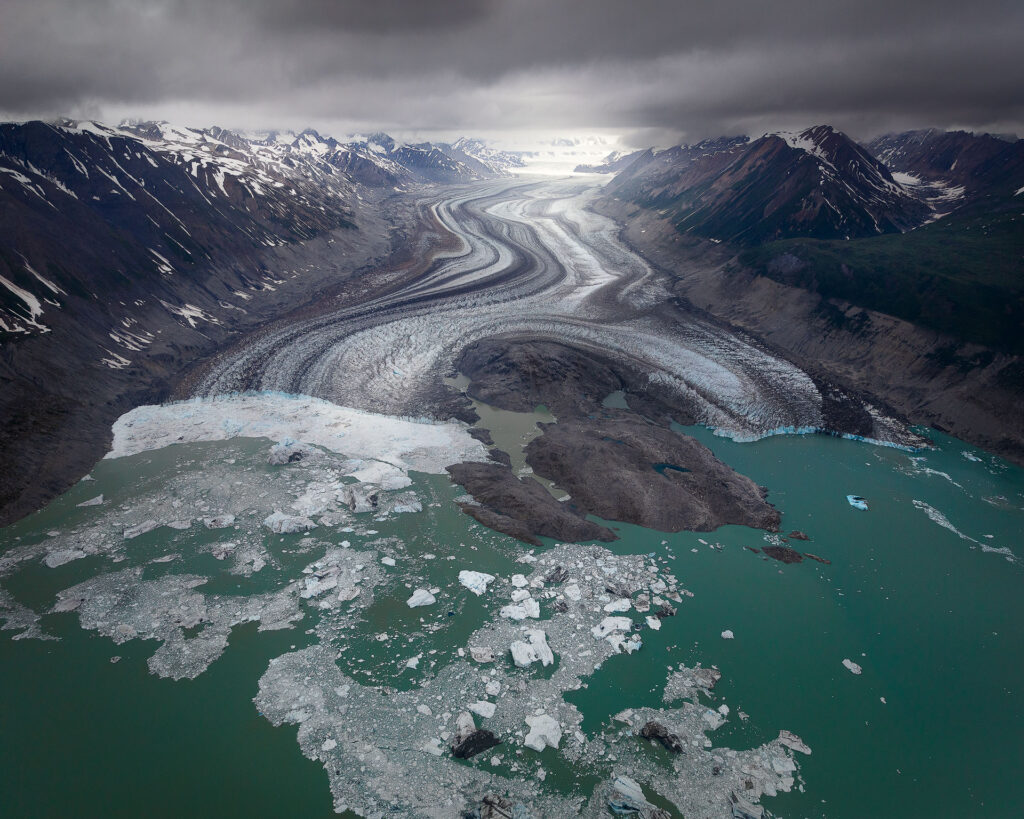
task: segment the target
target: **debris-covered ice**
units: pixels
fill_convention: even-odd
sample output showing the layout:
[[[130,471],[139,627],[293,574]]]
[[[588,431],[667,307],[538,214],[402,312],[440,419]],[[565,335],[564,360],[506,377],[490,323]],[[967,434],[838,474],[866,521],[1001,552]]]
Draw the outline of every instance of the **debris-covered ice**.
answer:
[[[501,583],[512,592],[528,590],[542,612],[536,628],[501,615],[497,603],[458,653],[408,690],[396,690],[387,684],[365,684],[339,669],[338,654],[324,643],[276,658],[261,680],[256,705],[274,724],[297,723],[300,747],[309,758],[321,760],[328,774],[337,810],[348,809],[362,815],[469,816],[511,816],[517,803],[522,816],[606,816],[615,781],[632,780],[676,805],[686,816],[733,817],[734,794],[752,806],[763,796],[793,788],[796,767],[791,755],[801,741],[790,733],[751,751],[715,749],[706,735],[727,721],[728,708],[711,709],[697,702],[699,692],[709,692],[721,675],[714,669],[678,667],[665,688],[674,687],[680,706],[662,710],[634,709],[619,714],[619,724],[589,736],[582,731],[582,715],[564,696],[578,689],[610,656],[630,650],[623,643],[643,644],[637,631],[645,622],[626,615],[609,616],[603,609],[612,598],[635,601],[679,594],[678,581],[642,555],[617,555],[597,546],[559,546],[531,558],[531,574],[476,583],[482,594],[489,583]],[[606,778],[595,793],[570,798],[545,791],[523,753],[558,753],[565,761]],[[668,769],[643,749],[652,740],[674,750]]]
[[[97,631],[119,644],[134,639],[156,639],[163,643],[149,661],[150,670],[159,676],[179,679],[196,677],[221,655],[226,646],[231,629],[240,623],[259,621],[261,631],[288,628],[303,616],[298,607],[296,596],[291,588],[270,594],[247,596],[205,595],[195,590],[207,582],[207,578],[194,575],[169,575],[157,580],[144,581],[141,568],[130,568],[119,572],[101,575],[59,593],[54,612],[77,611],[83,628]]]

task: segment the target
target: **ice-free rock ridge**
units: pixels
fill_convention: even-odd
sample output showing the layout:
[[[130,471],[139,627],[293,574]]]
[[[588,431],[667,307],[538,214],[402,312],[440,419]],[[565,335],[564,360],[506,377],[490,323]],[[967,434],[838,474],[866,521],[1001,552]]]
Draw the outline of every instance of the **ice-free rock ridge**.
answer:
[[[549,479],[570,494],[579,508],[608,520],[618,520],[664,531],[694,530],[707,532],[725,524],[737,524],[777,531],[781,519],[778,511],[765,500],[767,491],[721,462],[707,448],[689,436],[650,423],[633,413],[619,413],[615,417],[573,420],[540,425],[544,433],[527,444],[527,461],[537,474]]]
[[[569,503],[559,502],[534,479],[517,477],[510,468],[495,464],[477,463],[460,463],[448,467],[452,480],[465,488],[476,502],[459,504],[463,511],[484,525],[533,545],[540,545],[539,537],[549,537],[564,541],[613,540],[617,537],[607,528],[587,520]]]

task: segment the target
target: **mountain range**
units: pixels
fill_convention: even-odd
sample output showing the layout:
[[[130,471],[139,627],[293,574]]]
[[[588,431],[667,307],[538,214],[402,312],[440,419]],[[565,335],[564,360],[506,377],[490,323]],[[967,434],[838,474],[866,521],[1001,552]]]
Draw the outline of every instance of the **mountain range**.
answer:
[[[56,431],[73,427],[105,430],[119,413],[141,402],[166,399],[169,380],[233,336],[307,302],[383,261],[429,221],[409,195],[425,185],[462,184],[505,175],[524,166],[524,154],[497,150],[478,139],[404,145],[382,132],[340,141],[313,131],[248,134],[129,120],[117,126],[64,120],[0,125],[0,413],[5,419],[0,458],[17,466],[0,477],[2,520],[10,520],[62,489],[67,475],[95,457],[96,441],[66,440],[55,449]],[[603,163],[577,169],[612,176],[593,206],[619,220],[628,239],[677,279],[680,295],[750,331],[765,335],[725,297],[718,306],[702,282],[716,269],[720,284],[743,270],[743,288],[765,281],[818,299],[805,321],[849,331],[849,306],[886,315],[937,335],[919,349],[936,373],[992,368],[993,390],[1024,394],[1024,275],[1024,141],[961,132],[915,131],[881,137],[863,145],[827,125],[800,131],[717,138],[671,148],[609,155]],[[1014,457],[1024,445],[974,438]],[[701,273],[685,278],[699,256]],[[881,381],[863,387],[884,393]]]
[[[314,131],[244,135],[217,128],[183,128],[160,122],[125,122],[118,126],[67,121],[0,125],[0,415],[5,418],[0,456],[11,467],[0,478],[0,508],[14,514],[60,488],[49,479],[96,442],[66,441],[58,451],[51,446],[55,429],[106,426],[119,409],[165,397],[167,378],[240,328],[251,327],[286,307],[293,307],[390,252],[399,220],[391,210],[404,194],[423,184],[464,183],[503,175],[523,160],[470,139],[449,144],[402,144],[381,133],[343,143]],[[32,471],[43,475],[37,482],[24,479]]]

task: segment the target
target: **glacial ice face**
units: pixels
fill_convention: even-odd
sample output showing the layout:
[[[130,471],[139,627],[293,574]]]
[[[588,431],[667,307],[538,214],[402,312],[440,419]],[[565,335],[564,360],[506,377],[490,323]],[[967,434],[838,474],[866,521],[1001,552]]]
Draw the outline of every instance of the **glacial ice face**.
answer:
[[[435,423],[384,416],[342,406],[306,396],[263,393],[225,396],[137,408],[120,417],[113,426],[113,444],[107,458],[122,457],[178,443],[225,440],[237,437],[263,438],[301,442],[368,462],[351,471],[354,477],[392,489],[408,487],[407,470],[439,474],[453,462],[487,460],[487,450],[466,432],[466,425],[457,422]],[[275,464],[282,458],[279,444],[272,449],[270,458]]]

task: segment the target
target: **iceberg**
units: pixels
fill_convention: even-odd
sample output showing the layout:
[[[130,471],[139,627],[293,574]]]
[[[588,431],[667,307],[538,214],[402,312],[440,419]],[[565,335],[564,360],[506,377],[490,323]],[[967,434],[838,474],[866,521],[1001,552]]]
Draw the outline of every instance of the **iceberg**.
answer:
[[[468,570],[461,570],[457,578],[461,584],[478,596],[482,595],[487,590],[487,585],[495,579],[494,575]]]

